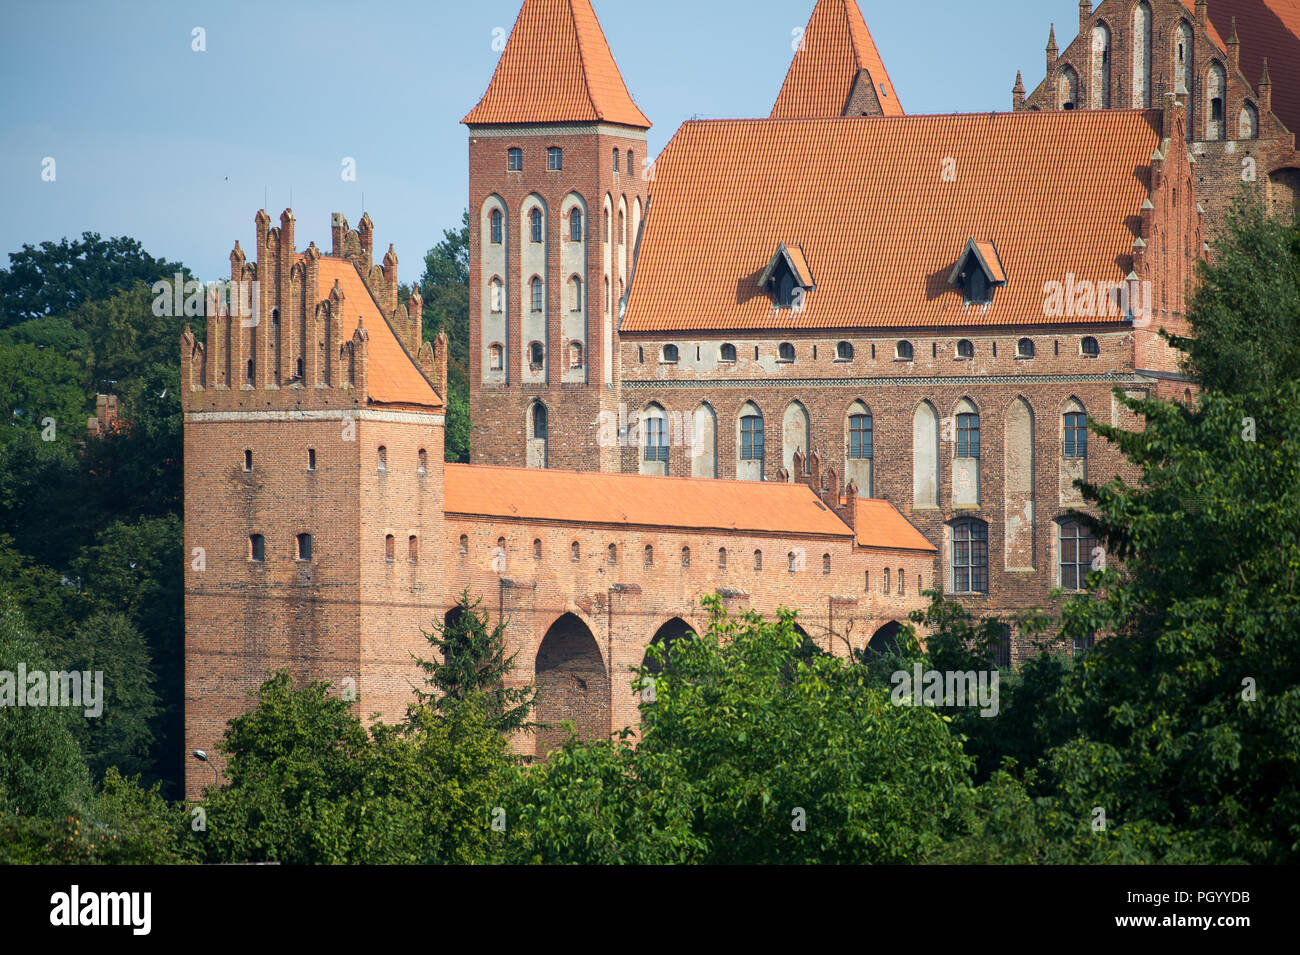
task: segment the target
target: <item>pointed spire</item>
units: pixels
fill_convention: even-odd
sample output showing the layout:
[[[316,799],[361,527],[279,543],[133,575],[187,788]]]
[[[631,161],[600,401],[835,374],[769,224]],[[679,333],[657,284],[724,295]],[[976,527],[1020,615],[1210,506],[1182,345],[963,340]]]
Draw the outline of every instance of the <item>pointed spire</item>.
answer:
[[[1050,81],[1055,70],[1059,53],[1054,33],[1054,23],[1049,28],[1049,38],[1046,50],[1046,70],[1047,80]]]
[[[1262,112],[1266,114],[1272,110],[1271,94],[1272,92],[1272,84],[1269,72],[1267,57],[1264,57],[1262,63],[1262,72],[1259,87],[1259,91],[1261,102]]]
[[[603,122],[644,129],[652,125],[633,101],[589,0],[525,0],[486,92],[475,108],[461,121],[467,124]]]
[[[1021,71],[1017,70],[1016,80],[1012,90],[1013,96],[1013,109],[1023,109],[1025,98],[1025,88],[1023,82]]]
[[[856,0],[818,0],[802,36],[771,114],[772,119],[837,117],[851,114],[901,116],[904,112]]]

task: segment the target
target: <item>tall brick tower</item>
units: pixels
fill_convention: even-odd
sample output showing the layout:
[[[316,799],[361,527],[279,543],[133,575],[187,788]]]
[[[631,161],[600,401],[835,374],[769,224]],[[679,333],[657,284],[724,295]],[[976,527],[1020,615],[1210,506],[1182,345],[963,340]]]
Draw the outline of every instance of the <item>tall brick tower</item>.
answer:
[[[635,245],[646,210],[648,120],[632,100],[589,0],[525,0],[487,91],[463,121],[469,128],[470,172],[470,374],[473,462],[580,470],[618,470],[618,448],[597,445],[599,413],[617,414],[621,378],[617,348],[619,315],[632,278]]]
[[[285,209],[276,228],[264,210],[256,215],[256,262],[248,262],[237,242],[230,256],[232,286],[243,286],[241,309],[223,308],[210,299],[203,343],[187,328],[181,340],[185,507],[186,749],[214,752],[229,719],[248,708],[251,694],[274,670],[287,669],[296,682],[323,680],[359,700],[362,714],[401,712],[415,675],[410,658],[432,613],[442,614],[443,595],[445,338],[423,343],[419,294],[398,306],[397,257],[390,246],[380,265],[372,262],[373,225],[366,215],[353,231],[340,213],[333,214],[331,252],[294,248],[294,213]],[[207,769],[187,760],[187,795],[212,781]]]

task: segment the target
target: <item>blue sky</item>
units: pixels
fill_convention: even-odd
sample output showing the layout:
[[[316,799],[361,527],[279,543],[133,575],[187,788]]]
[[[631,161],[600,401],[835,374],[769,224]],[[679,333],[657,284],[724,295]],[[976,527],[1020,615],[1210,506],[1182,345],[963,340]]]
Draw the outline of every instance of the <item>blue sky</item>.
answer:
[[[481,96],[494,70],[493,30],[511,28],[523,0],[389,0],[383,4],[289,0],[123,0],[119,2],[2,0],[4,28],[0,33],[0,74],[5,90],[0,120],[0,256],[31,243],[89,232],[138,237],[153,254],[181,260],[206,280],[226,276],[233,241],[252,247],[254,214],[264,203],[274,219],[293,197],[299,245],[329,246],[329,212],[342,210],[355,226],[364,203],[376,225],[376,249],[396,242],[401,280],[417,278],[424,253],[459,219],[467,193],[467,132],[459,121]],[[762,116],[768,114],[792,57],[792,31],[805,25],[815,0],[593,0],[633,98],[652,120],[650,151],[657,154],[683,119]],[[862,0],[860,5],[906,111],[914,113],[1007,110],[1017,67],[1031,90],[1042,78],[1048,23],[1055,20],[1062,48],[1077,32],[1077,0],[1005,0]],[[356,182],[340,178],[344,156],[356,159]],[[192,50],[195,27],[205,30],[206,51]],[[55,159],[53,183],[42,180],[44,158]]]

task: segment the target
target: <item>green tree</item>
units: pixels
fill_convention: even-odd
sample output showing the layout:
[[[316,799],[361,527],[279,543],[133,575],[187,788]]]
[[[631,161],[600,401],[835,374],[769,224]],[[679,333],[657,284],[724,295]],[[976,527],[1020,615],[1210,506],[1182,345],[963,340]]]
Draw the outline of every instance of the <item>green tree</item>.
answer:
[[[867,668],[825,653],[808,654],[789,611],[770,622],[752,614],[729,618],[716,598],[709,598],[710,626],[699,638],[672,642],[658,674],[638,673],[634,684],[643,692],[641,738],[634,750],[626,742],[571,743],[546,766],[527,769],[507,811],[514,811],[504,839],[507,858],[553,862],[894,863],[918,861],[958,831],[972,804],[971,763],[939,714],[929,709],[894,705],[886,688],[874,684]]]
[[[1186,312],[1194,334],[1186,338],[1172,337],[1170,341],[1186,353],[1185,368],[1207,389],[1246,395],[1295,378],[1300,362],[1300,230],[1271,217],[1262,203],[1246,202],[1232,206],[1223,236],[1216,242],[1213,260],[1198,262],[1198,286]]]
[[[131,521],[116,521],[103,530],[73,563],[74,575],[82,581],[82,613],[122,613],[143,636],[155,681],[153,689],[157,697],[157,711],[151,727],[154,735],[154,771],[164,783],[164,793],[177,794],[182,774],[180,728],[182,724],[184,659],[183,532],[181,519],[174,514]]]
[[[434,659],[413,658],[423,672],[428,690],[416,689],[419,705],[445,714],[467,700],[480,699],[489,725],[502,735],[532,729],[530,718],[536,695],[533,686],[509,687],[506,682],[515,665],[516,653],[507,656],[504,621],[490,627],[489,614],[480,608],[482,598],[473,598],[466,589],[458,598],[445,623],[435,622],[433,632],[423,632],[434,652]]]
[[[376,723],[368,732],[350,703],[329,695],[326,683],[295,689],[287,673],[280,672],[260,687],[257,707],[231,721],[221,748],[228,758],[227,785],[206,791],[207,832],[195,834],[205,860],[226,862],[269,861],[300,864],[383,863],[395,864],[480,862],[489,851],[490,808],[498,804],[506,766],[505,741],[487,726],[471,703],[445,716],[419,707],[401,729]]]
[[[103,673],[103,710],[100,716],[76,722],[77,737],[85,760],[94,778],[101,780],[112,766],[128,776],[143,773],[156,778],[150,749],[154,739],[153,724],[157,715],[157,700],[148,650],[143,637],[124,614],[98,612],[80,624],[70,639],[56,643],[59,660],[67,667],[78,671]]]
[[[21,667],[29,674],[57,669],[38,646],[11,599],[0,595],[0,694],[15,694],[0,707],[0,806],[8,812],[48,819],[63,817],[89,795],[89,778],[75,739],[73,721],[83,718],[81,711],[69,707],[16,705],[17,679]]]
[[[10,267],[0,271],[0,328],[38,317],[65,314],[83,303],[108,299],[116,292],[143,283],[147,285],[186,270],[180,264],[153,257],[146,252],[139,241],[125,236],[104,239],[98,233],[84,232],[81,238],[70,242],[66,237],[58,243],[46,241],[38,245],[24,244],[21,251],[9,254]]]

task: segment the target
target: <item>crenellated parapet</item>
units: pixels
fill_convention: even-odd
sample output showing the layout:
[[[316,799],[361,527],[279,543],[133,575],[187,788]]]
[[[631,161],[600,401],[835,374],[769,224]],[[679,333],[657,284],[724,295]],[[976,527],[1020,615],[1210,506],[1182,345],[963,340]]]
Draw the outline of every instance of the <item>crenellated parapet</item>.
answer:
[[[404,310],[398,303],[397,256],[391,245],[381,267],[370,267],[374,225],[366,214],[357,230],[350,230],[342,214],[333,214],[332,255],[326,256],[313,242],[300,253],[295,246],[295,220],[292,210],[285,209],[277,227],[263,209],[255,217],[256,261],[249,262],[237,241],[230,255],[231,277],[227,287],[208,289],[204,342],[189,329],[181,339],[185,411],[320,410],[360,407],[371,404],[441,407],[445,384],[445,345],[442,350],[440,379],[436,346],[427,362],[419,358],[422,342],[421,300],[417,292]],[[369,366],[374,350],[373,334],[381,335],[383,373],[375,380]]]

